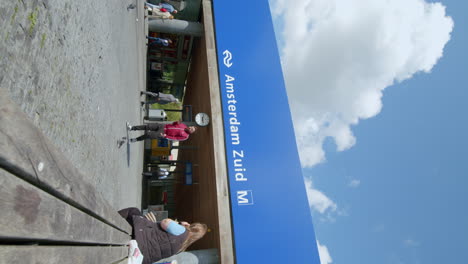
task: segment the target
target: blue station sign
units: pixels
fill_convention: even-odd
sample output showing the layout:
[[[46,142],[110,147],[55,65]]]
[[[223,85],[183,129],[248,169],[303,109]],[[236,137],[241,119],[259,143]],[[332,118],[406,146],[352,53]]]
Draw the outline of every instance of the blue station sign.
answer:
[[[225,1],[217,0],[213,2],[218,62],[226,145],[233,231],[236,263],[303,263],[316,264],[320,263],[310,210],[296,144],[291,117],[268,1],[260,0],[246,2],[241,5],[236,1]]]

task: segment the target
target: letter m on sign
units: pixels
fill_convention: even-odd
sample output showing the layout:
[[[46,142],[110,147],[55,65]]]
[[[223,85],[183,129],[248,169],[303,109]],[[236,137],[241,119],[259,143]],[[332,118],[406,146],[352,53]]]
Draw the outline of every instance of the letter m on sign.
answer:
[[[241,191],[237,191],[237,199],[238,205],[253,205],[253,197],[252,190],[239,190]]]

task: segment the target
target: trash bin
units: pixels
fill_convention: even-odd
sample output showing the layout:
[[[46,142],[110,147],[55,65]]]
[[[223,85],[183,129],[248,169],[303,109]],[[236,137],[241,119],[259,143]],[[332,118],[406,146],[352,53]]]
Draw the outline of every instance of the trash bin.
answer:
[[[146,120],[153,121],[165,121],[167,120],[167,116],[166,112],[162,109],[149,109],[148,114],[148,119]]]

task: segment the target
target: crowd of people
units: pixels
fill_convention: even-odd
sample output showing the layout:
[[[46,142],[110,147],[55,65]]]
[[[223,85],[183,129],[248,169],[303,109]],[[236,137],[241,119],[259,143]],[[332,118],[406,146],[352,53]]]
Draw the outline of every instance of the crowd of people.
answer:
[[[159,221],[151,212],[147,214],[143,215],[139,209],[133,207],[120,210],[119,213],[132,227],[132,239],[135,239],[143,256],[142,264],[149,264],[182,252],[186,250],[190,245],[204,236],[208,229],[206,225],[201,223],[194,223],[190,224],[184,221],[180,222],[167,218]],[[179,121],[169,123],[159,122],[136,125],[131,125],[127,122],[127,129],[129,132],[134,131],[143,131],[142,135],[132,138],[121,138],[119,147],[123,144],[122,141],[128,140],[128,142],[133,143],[149,139],[165,139],[173,141],[183,141],[188,139],[196,130],[196,126],[188,126]],[[173,6],[166,2],[155,4],[145,2],[144,8],[152,13],[147,18],[154,19],[173,19],[175,14],[178,12]],[[141,102],[141,106],[157,103],[162,105],[172,103],[179,103],[179,99],[171,94],[159,92],[141,91],[140,96],[144,95],[151,99],[145,100]],[[170,39],[146,36],[149,41],[148,46],[160,46],[167,47],[173,43]],[[159,168],[158,170],[150,172],[143,172],[142,176],[156,177],[159,179],[164,179],[170,176],[171,172],[163,168]]]
[[[149,264],[182,252],[186,250],[190,245],[204,236],[208,229],[205,224],[198,223],[178,222],[168,218],[157,221],[156,217],[151,212],[147,214],[143,215],[139,209],[135,208],[127,208],[119,211],[119,213],[132,227],[132,239],[136,240],[139,249],[143,255],[142,264]],[[182,141],[188,139],[189,136],[196,131],[196,127],[192,126],[187,126],[178,120],[172,123],[150,123],[133,126],[127,123],[127,129],[130,131],[144,131],[143,135],[135,138],[128,139],[130,143],[141,141],[145,139],[164,139],[176,141]],[[170,94],[146,92],[141,92],[141,95],[146,95],[154,97],[153,103],[167,104],[173,102],[178,102],[177,98]],[[142,176],[156,177],[159,179],[165,179],[170,176],[171,172],[164,168],[158,168],[158,170],[149,172],[143,172]],[[144,103],[152,103],[150,102],[141,102]]]

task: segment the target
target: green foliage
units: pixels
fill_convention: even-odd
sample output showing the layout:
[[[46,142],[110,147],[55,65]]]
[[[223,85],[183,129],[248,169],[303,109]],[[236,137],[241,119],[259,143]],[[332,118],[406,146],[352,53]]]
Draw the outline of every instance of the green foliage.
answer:
[[[10,23],[13,24],[14,22],[19,9],[18,5],[16,5],[14,9],[14,12],[11,18],[11,19]]]
[[[43,32],[41,39],[40,47],[43,48],[45,43],[46,38],[46,34],[44,33]]]
[[[29,14],[28,19],[30,23],[29,32],[29,34],[33,34],[32,33],[37,23],[38,8],[36,7],[34,11]]]

